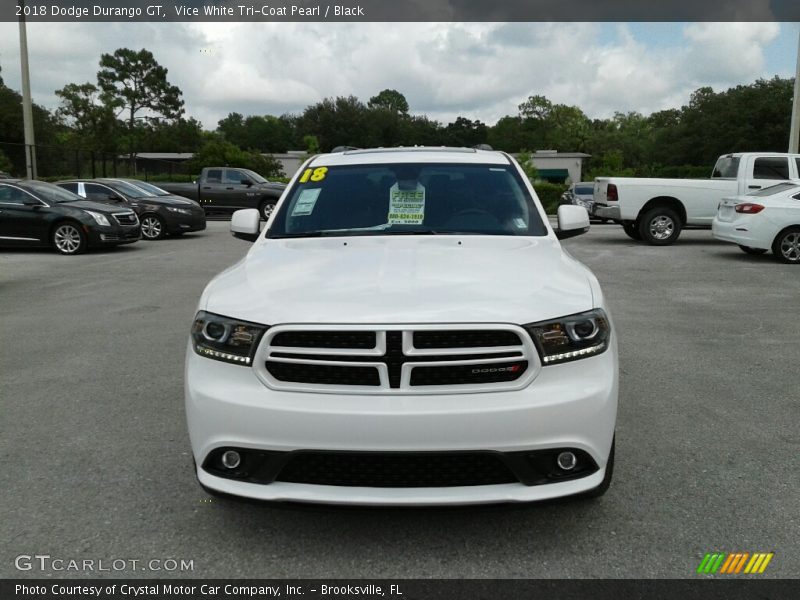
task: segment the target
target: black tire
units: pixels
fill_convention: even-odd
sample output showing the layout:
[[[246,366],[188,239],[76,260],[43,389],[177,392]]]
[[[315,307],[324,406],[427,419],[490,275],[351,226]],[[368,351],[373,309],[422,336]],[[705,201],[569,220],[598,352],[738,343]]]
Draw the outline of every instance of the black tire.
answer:
[[[141,223],[141,229],[142,239],[149,240],[156,240],[163,239],[166,235],[166,228],[163,220],[158,216],[149,212],[148,214],[142,215],[140,219]]]
[[[772,251],[777,260],[789,264],[800,264],[800,226],[792,226],[785,229],[778,234],[775,239],[772,246]]]
[[[259,207],[259,211],[262,219],[268,221],[275,207],[276,200],[272,199],[273,200],[264,200]]]
[[[767,252],[767,249],[754,248],[746,246],[740,245],[739,244],[739,248],[744,252],[751,255],[761,255]]]
[[[638,221],[639,225],[639,232],[643,241],[655,246],[664,246],[673,244],[679,238],[682,227],[682,223],[678,215],[673,209],[666,207],[656,207],[646,212]]]
[[[581,494],[580,497],[585,498],[596,498],[604,495],[610,486],[613,476],[615,457],[615,438],[613,438],[612,443],[604,477],[600,485],[597,487]]]
[[[64,221],[57,224],[53,229],[51,235],[51,242],[54,249],[59,253],[65,255],[74,255],[84,253],[88,247],[88,240],[81,224],[74,221]]]
[[[622,225],[625,233],[632,239],[637,241],[641,241],[641,236],[637,224],[633,222],[627,222]]]

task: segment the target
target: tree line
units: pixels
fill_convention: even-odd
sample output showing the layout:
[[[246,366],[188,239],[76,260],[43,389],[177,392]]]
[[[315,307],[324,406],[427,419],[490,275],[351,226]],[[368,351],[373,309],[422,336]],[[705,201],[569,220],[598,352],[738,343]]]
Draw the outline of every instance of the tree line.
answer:
[[[296,114],[270,115],[245,115],[232,111],[211,130],[185,114],[182,90],[169,82],[167,71],[148,50],[121,49],[101,56],[95,82],[70,83],[55,92],[61,103],[53,112],[35,104],[34,117],[40,173],[59,175],[72,174],[87,157],[134,156],[140,152],[192,152],[196,158],[187,166],[193,172],[211,163],[252,168],[267,176],[279,174],[280,165],[262,154],[301,150],[324,153],[338,146],[371,147],[375,146],[422,145],[473,146],[483,144],[514,153],[542,149],[590,153],[586,177],[599,175],[678,176],[707,176],[717,155],[740,151],[783,151],[787,149],[794,80],[774,77],[716,92],[708,86],[695,91],[685,106],[644,115],[638,112],[618,113],[608,119],[589,118],[579,107],[557,103],[535,93],[519,105],[517,114],[503,117],[492,125],[463,115],[446,124],[412,112],[406,97],[398,90],[384,89],[365,102],[352,95],[323,99]],[[0,170],[24,174],[24,152],[20,94],[4,85],[0,76]]]

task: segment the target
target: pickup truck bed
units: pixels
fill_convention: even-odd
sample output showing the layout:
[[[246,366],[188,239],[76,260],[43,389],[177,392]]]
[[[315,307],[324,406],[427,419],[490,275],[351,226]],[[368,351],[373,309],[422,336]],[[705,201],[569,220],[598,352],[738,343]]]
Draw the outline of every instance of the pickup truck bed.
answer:
[[[600,177],[595,179],[593,216],[614,221],[622,225],[626,234],[633,239],[642,240],[652,245],[669,245],[677,240],[682,229],[687,226],[710,228],[720,202],[726,196],[745,194],[786,180],[800,178],[800,155],[777,153],[741,153],[720,156],[709,179],[679,179]]]

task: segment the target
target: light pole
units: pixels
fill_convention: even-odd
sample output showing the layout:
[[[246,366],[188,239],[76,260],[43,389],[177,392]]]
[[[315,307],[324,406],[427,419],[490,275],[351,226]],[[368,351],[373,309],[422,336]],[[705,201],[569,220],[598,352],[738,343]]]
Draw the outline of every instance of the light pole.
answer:
[[[800,141],[800,33],[798,33],[798,52],[796,68],[796,74],[794,86],[794,93],[791,122],[790,130],[789,153],[798,153],[798,145]]]
[[[30,84],[25,16],[24,17],[25,0],[19,0],[19,6],[23,9],[20,11],[19,26],[21,71],[24,136],[27,175],[28,179],[37,179],[36,152],[34,133]]]

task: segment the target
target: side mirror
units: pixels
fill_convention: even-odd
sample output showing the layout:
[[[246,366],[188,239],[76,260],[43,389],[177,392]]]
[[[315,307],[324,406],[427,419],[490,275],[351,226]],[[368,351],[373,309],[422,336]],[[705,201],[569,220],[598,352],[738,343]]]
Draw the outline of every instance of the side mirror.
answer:
[[[230,231],[234,237],[248,241],[253,242],[258,238],[260,231],[260,215],[258,209],[242,209],[234,212],[231,218],[230,227]]]
[[[36,207],[37,206],[41,206],[42,204],[40,201],[32,197],[26,195],[23,199],[23,205],[28,206]]]
[[[574,205],[563,205],[558,208],[557,214],[558,228],[555,233],[558,239],[563,240],[588,232],[590,225],[589,215],[585,207]]]
[[[244,178],[241,181],[242,186],[243,185],[247,185],[245,186],[250,187],[254,184],[253,183],[250,179]]]
[[[107,197],[111,200],[117,202],[125,202],[125,200],[119,196],[118,196],[114,194],[111,194]]]

